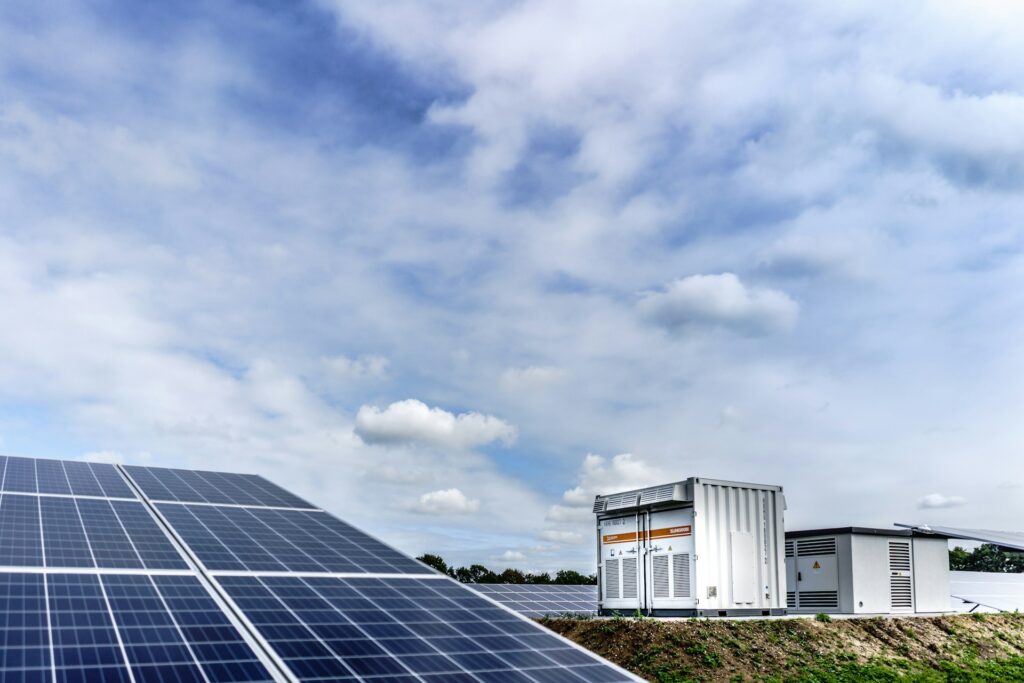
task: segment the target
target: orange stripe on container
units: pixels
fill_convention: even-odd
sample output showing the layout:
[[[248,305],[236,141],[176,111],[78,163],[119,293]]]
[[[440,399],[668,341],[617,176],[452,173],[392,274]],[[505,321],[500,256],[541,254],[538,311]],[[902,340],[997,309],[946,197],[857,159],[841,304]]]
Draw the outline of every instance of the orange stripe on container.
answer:
[[[692,535],[692,528],[690,524],[680,526],[651,530],[649,538],[658,539],[678,537],[684,537]],[[601,541],[605,544],[612,544],[633,542],[637,542],[637,533],[625,533],[604,535]]]

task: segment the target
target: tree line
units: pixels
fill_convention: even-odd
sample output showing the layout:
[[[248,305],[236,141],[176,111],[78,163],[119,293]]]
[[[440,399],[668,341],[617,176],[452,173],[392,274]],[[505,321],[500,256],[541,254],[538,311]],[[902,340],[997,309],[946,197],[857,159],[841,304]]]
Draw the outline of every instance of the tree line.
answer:
[[[971,551],[958,546],[949,551],[950,570],[985,572],[1016,573],[1024,572],[1024,554],[1015,552],[1007,552],[992,544],[983,544]]]
[[[442,557],[432,554],[425,554],[415,559],[463,583],[496,584],[514,584],[597,585],[597,575],[588,575],[572,570],[559,570],[553,574],[545,573],[531,573],[511,568],[496,572],[480,564],[473,564],[468,567],[450,567]]]

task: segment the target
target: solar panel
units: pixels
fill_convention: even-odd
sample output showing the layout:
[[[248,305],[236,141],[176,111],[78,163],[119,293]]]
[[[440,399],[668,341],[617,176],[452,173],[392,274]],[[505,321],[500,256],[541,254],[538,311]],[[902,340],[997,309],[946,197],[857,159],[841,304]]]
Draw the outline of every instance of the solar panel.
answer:
[[[969,603],[1000,611],[1024,611],[1024,574],[1013,573],[950,571],[950,592],[953,597]]]
[[[148,682],[339,681],[381,683],[630,681],[639,679],[492,601],[526,604],[528,596],[519,591],[487,599],[257,476],[0,457],[0,677],[5,681],[67,683],[98,681]],[[585,600],[573,587],[547,587],[534,602],[561,607]]]
[[[596,614],[598,594],[596,585],[509,584],[470,584],[472,589],[519,613],[530,617],[555,616],[567,614]]]
[[[300,498],[256,475],[233,474],[135,466],[127,466],[123,468],[151,501],[207,503],[227,505],[240,505],[308,509],[317,509]]]

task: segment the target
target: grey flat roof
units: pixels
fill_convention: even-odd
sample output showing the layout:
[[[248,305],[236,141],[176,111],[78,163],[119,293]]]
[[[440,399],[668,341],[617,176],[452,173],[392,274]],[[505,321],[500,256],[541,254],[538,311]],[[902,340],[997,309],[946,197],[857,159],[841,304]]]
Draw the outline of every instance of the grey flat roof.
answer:
[[[1024,552],[1024,532],[1016,532],[923,525],[914,525],[898,523],[895,526],[908,528],[919,534],[930,534],[950,538],[976,541],[994,545],[1004,548]]]
[[[917,533],[909,529],[892,528],[888,529],[851,526],[829,528],[786,531],[786,539],[792,539],[821,536],[849,534],[858,535],[891,536],[907,537],[916,535],[920,536],[925,534]],[[941,537],[943,534],[926,534],[936,537]]]

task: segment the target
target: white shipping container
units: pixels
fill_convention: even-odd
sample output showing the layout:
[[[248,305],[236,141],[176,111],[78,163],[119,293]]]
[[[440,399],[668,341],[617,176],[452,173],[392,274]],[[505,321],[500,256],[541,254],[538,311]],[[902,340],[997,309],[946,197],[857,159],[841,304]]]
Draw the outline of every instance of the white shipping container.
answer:
[[[638,610],[649,615],[694,616],[772,615],[785,613],[786,579],[783,562],[785,501],[781,487],[698,478],[694,477],[680,482],[596,497],[594,507],[597,524],[599,610],[601,614],[632,613]]]

